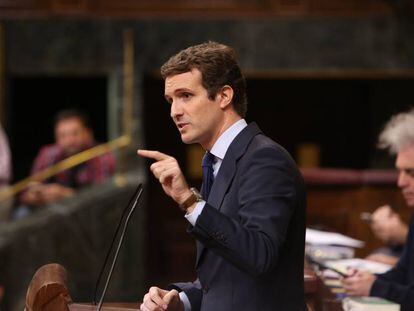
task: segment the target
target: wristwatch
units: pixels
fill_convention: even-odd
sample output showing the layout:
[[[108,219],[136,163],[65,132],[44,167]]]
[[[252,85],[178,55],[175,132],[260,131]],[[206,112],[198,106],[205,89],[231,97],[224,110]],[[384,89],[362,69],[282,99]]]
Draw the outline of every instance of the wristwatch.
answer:
[[[194,203],[202,201],[203,199],[201,195],[197,189],[193,187],[191,189],[190,187],[191,194],[183,203],[179,205],[180,209],[181,209],[186,212],[188,208],[194,204]]]

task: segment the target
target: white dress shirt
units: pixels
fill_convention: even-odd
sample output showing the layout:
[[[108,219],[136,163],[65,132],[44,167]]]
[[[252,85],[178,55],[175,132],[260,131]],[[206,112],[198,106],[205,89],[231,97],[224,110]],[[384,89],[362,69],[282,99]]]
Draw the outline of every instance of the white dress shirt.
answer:
[[[217,175],[225,155],[230,145],[238,134],[247,126],[246,120],[241,119],[228,128],[217,140],[210,151],[215,157],[215,161],[213,165],[213,172],[215,178]],[[196,206],[192,212],[185,215],[185,218],[194,226],[206,203],[204,200],[197,203]],[[184,292],[180,292],[179,295],[182,302],[183,302],[185,311],[191,311],[191,306],[189,300],[187,296]]]

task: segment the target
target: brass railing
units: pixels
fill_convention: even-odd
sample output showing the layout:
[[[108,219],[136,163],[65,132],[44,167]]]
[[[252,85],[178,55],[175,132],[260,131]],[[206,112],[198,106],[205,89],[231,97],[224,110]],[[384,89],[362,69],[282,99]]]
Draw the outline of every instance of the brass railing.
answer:
[[[63,171],[109,152],[126,147],[131,144],[131,137],[127,135],[123,135],[123,136],[103,144],[101,144],[69,157],[45,169],[6,188],[0,189],[0,202],[4,201],[14,196],[29,186],[32,182],[41,182]]]

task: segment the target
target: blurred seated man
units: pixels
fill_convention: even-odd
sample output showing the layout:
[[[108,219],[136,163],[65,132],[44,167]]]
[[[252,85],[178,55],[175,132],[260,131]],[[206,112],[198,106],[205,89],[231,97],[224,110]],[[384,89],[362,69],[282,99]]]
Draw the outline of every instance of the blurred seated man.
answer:
[[[367,257],[367,259],[391,265],[395,265],[401,255],[408,233],[408,227],[406,223],[402,221],[398,213],[396,213],[388,204],[380,207],[372,214],[371,221],[371,228],[376,237],[385,243],[387,246],[379,249]]]
[[[101,183],[107,178],[113,175],[115,168],[115,159],[112,153],[107,153],[59,173],[45,182],[32,184],[20,197],[20,202],[21,206],[15,210],[14,218],[20,218],[24,216],[29,212],[31,208],[55,202],[59,200],[73,195],[76,190],[91,185]],[[41,148],[34,162],[32,169],[32,174],[39,172],[69,157],[92,147],[96,145],[92,129],[91,129],[87,118],[82,112],[74,110],[66,110],[57,114],[54,127],[55,133],[55,144],[45,146]]]
[[[401,305],[401,311],[410,310],[414,310],[414,218],[412,217],[409,227],[407,239],[402,254],[395,267],[385,273],[376,276],[364,271],[350,271],[349,276],[342,281],[345,289],[349,295],[362,296],[372,296],[384,298],[395,302]],[[408,112],[401,113],[393,117],[387,124],[380,137],[380,147],[389,148],[390,152],[397,154],[396,167],[399,171],[398,184],[409,208],[414,208],[414,108]],[[394,222],[398,222],[392,214],[391,216]]]

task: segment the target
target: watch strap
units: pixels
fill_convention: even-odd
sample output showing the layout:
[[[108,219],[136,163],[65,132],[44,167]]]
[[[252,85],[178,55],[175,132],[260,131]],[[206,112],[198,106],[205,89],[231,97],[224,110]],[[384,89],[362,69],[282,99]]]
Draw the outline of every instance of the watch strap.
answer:
[[[190,188],[191,194],[183,203],[179,205],[180,209],[184,210],[182,211],[187,211],[187,209],[195,203],[199,202],[203,199],[201,195],[196,188]]]

